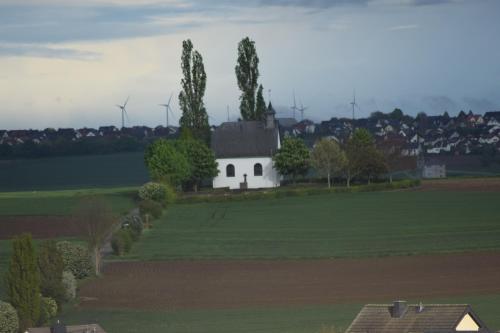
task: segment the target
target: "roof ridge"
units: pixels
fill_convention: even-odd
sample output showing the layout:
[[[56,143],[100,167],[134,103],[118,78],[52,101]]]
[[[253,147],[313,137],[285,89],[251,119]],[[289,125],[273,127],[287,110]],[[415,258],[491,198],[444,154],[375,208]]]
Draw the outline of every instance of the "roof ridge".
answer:
[[[422,305],[427,306],[468,306],[471,304],[463,303],[422,303]],[[387,304],[379,303],[374,303],[372,304],[365,304],[365,306],[393,306],[393,304],[391,303],[385,303]],[[415,303],[410,303],[412,304],[407,304],[407,306],[418,306],[421,304]]]

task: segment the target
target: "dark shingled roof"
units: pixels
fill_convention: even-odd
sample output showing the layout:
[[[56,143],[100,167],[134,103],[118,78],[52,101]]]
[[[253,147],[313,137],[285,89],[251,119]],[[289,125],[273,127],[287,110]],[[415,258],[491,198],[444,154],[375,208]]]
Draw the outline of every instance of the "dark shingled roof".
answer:
[[[278,150],[278,131],[277,127],[266,130],[264,122],[260,121],[240,121],[238,122],[230,122],[222,123],[212,134],[211,146],[217,158],[246,157],[255,157],[272,156]]]
[[[429,305],[423,305],[423,310],[419,312],[419,305],[409,305],[403,316],[399,318],[391,316],[393,305],[369,304],[364,306],[345,333],[438,333],[455,332],[455,328],[463,317],[468,314],[473,318],[480,327],[480,332],[488,333],[491,332],[477,316],[473,312],[470,306],[465,304],[451,304]]]

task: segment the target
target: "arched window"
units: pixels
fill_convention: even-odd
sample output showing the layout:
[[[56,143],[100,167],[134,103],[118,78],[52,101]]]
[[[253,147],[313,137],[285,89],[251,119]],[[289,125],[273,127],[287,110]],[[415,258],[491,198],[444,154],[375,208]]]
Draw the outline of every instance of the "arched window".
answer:
[[[234,165],[230,164],[229,163],[226,167],[226,176],[229,177],[235,177],[235,169]]]
[[[260,163],[256,163],[254,166],[254,176],[262,176],[263,172],[262,165]]]

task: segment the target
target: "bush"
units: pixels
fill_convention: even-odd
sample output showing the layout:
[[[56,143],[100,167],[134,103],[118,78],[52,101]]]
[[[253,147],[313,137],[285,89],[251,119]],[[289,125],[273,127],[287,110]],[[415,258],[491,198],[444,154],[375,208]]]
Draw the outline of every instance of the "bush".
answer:
[[[165,202],[166,204],[170,204],[175,202],[177,198],[177,194],[175,190],[172,186],[167,184],[168,185],[164,185],[165,189]]]
[[[122,228],[127,230],[129,231],[133,241],[137,241],[139,238],[142,232],[143,228],[143,222],[140,216],[136,215],[131,215],[126,217],[124,221],[122,223]]]
[[[38,249],[38,265],[41,279],[40,282],[40,291],[43,296],[50,297],[56,301],[58,305],[61,305],[64,299],[64,287],[62,283],[62,275],[64,268],[63,260],[59,250],[57,248],[56,242],[52,240],[42,242]]]
[[[271,189],[264,191],[251,191],[240,193],[232,193],[212,195],[207,195],[185,196],[177,202],[187,204],[199,203],[222,202],[253,200],[299,196],[318,195],[332,193],[345,193],[364,192],[375,191],[392,190],[412,188],[420,185],[420,180],[416,179],[406,179],[408,180],[395,181],[392,183],[373,183],[369,185],[363,185],[347,187],[334,187],[330,188],[324,187],[312,187],[308,186],[300,187],[282,187],[275,189]]]
[[[62,275],[62,283],[64,288],[65,294],[64,292],[65,299],[66,301],[70,301],[76,298],[76,294],[77,284],[76,280],[72,272],[70,271],[64,271]]]
[[[138,194],[140,199],[143,200],[152,200],[154,201],[163,203],[165,201],[166,197],[166,186],[162,184],[154,182],[149,182],[143,185],[142,185],[140,189]]]
[[[19,321],[18,316],[16,311],[12,305],[8,303],[0,301],[0,333],[17,333],[19,328]]]
[[[150,200],[144,200],[139,203],[139,210],[141,215],[144,216],[148,215],[154,218],[155,219],[159,218],[162,214],[163,208],[160,204],[154,201]]]
[[[121,229],[114,234],[111,241],[111,244],[114,254],[120,256],[129,252],[131,248],[132,244],[132,238],[130,232],[126,229]]]
[[[64,266],[64,270],[71,271],[75,278],[80,279],[90,276],[93,270],[93,267],[90,259],[90,255],[86,246],[79,244],[66,241],[62,241],[57,243],[57,247],[61,254],[63,258]]]
[[[52,318],[56,315],[58,310],[56,301],[53,299],[49,297],[42,297],[41,299],[41,303],[40,320],[38,324],[43,325],[47,324],[50,320]]]

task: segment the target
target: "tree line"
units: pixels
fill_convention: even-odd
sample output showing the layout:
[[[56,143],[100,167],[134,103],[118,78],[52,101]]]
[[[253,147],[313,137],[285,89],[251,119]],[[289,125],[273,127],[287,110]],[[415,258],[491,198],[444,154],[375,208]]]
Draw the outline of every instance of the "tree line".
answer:
[[[328,187],[332,186],[332,177],[340,177],[345,179],[348,188],[354,178],[363,178],[369,183],[378,176],[387,172],[391,173],[397,169],[401,154],[394,143],[378,148],[371,134],[364,127],[355,130],[344,146],[329,138],[323,138],[316,142],[311,152],[300,138],[285,138],[281,147],[273,158],[274,165],[281,175],[291,178],[294,183],[300,175],[304,177],[312,167],[317,173],[327,179]],[[392,183],[392,175],[389,179]]]

